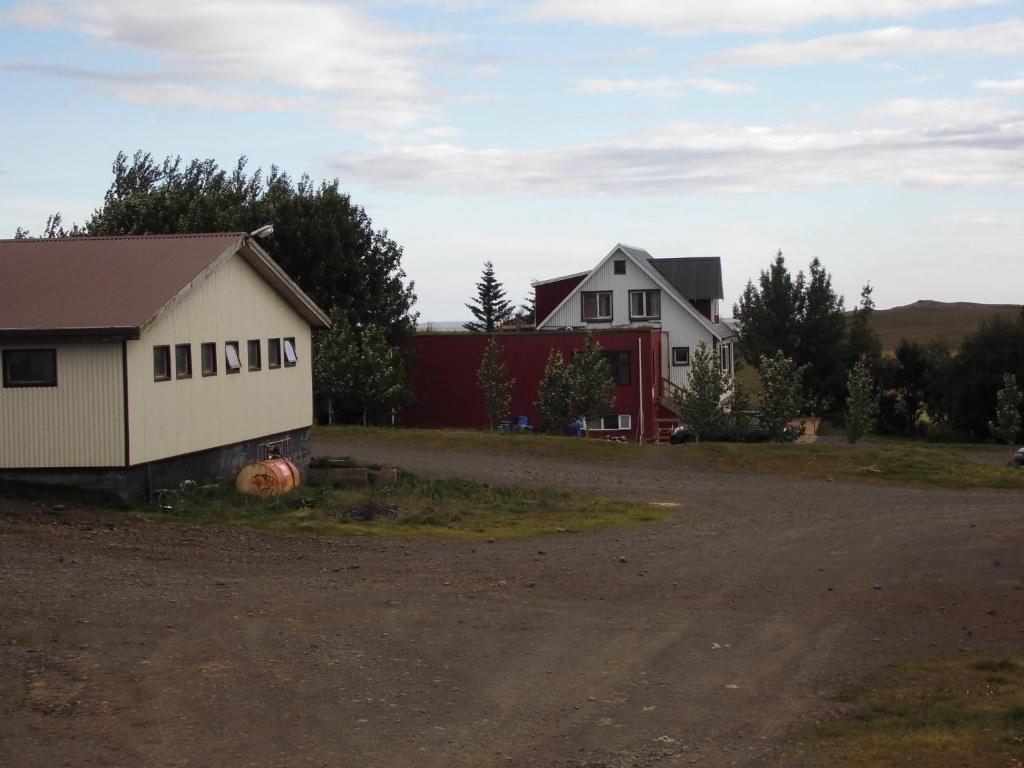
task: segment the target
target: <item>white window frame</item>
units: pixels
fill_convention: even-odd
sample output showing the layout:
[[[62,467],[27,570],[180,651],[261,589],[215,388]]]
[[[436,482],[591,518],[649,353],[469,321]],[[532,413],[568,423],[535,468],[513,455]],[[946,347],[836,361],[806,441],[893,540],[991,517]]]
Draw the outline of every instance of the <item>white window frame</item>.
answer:
[[[671,348],[671,361],[673,366],[680,367],[690,366],[690,346],[678,346]],[[685,361],[679,362],[676,357],[676,350],[685,350]]]
[[[225,372],[229,374],[239,373],[241,370],[241,362],[239,350],[239,341],[230,341],[225,343]]]
[[[581,291],[581,317],[584,322],[607,322],[613,320],[613,300],[612,291]],[[592,317],[587,317],[587,301],[588,297],[593,297],[596,303],[596,308],[597,314]],[[607,297],[607,314],[601,314],[601,301],[603,297]]]
[[[295,343],[295,339],[292,337],[287,337],[283,339],[283,349],[284,361],[283,363],[285,367],[294,367],[297,363],[297,353]]]
[[[589,431],[629,431],[632,427],[632,423],[631,414],[611,414],[605,417],[598,417],[597,422],[598,426],[591,426]],[[618,426],[612,427],[608,427],[604,426],[606,420],[612,417],[616,417]]]
[[[645,289],[643,290],[635,290],[629,291],[629,304],[630,320],[648,320],[661,318],[661,293],[660,289]],[[641,313],[634,313],[634,297],[641,297],[640,305]],[[652,296],[656,296],[657,311],[652,313],[651,300]]]

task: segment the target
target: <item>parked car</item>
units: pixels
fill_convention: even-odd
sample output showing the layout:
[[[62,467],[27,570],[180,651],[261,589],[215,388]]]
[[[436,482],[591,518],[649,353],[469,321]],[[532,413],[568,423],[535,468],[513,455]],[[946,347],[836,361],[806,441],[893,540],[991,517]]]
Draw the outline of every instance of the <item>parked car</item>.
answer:
[[[1014,457],[1014,464],[1017,466],[1024,467],[1024,446],[1015,452]]]

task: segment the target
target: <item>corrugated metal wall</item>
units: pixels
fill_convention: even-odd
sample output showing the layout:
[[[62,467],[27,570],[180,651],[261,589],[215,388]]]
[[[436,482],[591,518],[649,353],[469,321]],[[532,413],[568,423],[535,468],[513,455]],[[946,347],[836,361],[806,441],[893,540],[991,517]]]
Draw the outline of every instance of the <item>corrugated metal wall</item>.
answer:
[[[33,343],[16,345],[0,344],[0,349],[27,348],[56,349],[58,387],[0,388],[0,468],[106,467],[124,465],[123,389],[121,343],[116,341],[103,343]]]
[[[143,332],[141,340],[129,342],[129,369],[130,461],[135,464],[184,454],[312,425],[312,363],[310,326],[238,255],[232,256]],[[154,382],[153,345],[169,345],[174,368],[174,344],[191,343],[193,378]],[[295,337],[299,359],[295,367],[268,368],[267,338]],[[216,342],[218,371],[215,376],[202,377],[200,345],[204,342]],[[242,371],[230,375],[225,372],[224,345],[226,341],[239,341]],[[250,372],[247,368],[247,340],[260,339],[263,358],[263,370]]]

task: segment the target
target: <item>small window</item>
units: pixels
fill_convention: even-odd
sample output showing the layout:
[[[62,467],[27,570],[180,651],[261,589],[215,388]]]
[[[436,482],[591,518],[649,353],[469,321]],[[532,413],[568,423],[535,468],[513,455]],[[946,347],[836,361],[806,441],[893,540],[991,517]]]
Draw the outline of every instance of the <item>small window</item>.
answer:
[[[248,371],[256,371],[262,369],[261,348],[261,344],[260,340],[249,340],[247,345],[248,361]]]
[[[618,275],[622,275],[626,274],[626,260],[614,260],[613,264],[614,270],[614,274]]]
[[[630,306],[630,316],[631,320],[660,319],[660,290],[656,290],[634,291],[629,292]]]
[[[192,377],[192,367],[191,344],[178,344],[175,348],[175,377],[179,379]]]
[[[721,358],[722,370],[726,372],[731,372],[731,345],[721,345]]]
[[[613,414],[601,418],[595,419],[589,429],[600,431],[627,430],[631,429],[631,414]]]
[[[268,339],[268,368],[272,369],[281,368],[281,340],[278,338]]]
[[[602,356],[608,361],[611,371],[612,376],[618,386],[631,385],[631,353],[628,351],[602,351]]]
[[[230,374],[239,372],[241,368],[239,349],[239,342],[235,341],[230,341],[225,343],[226,372]]]
[[[7,388],[26,387],[57,387],[56,349],[12,349],[3,351],[2,357],[3,367],[3,386]]]
[[[287,367],[295,366],[297,362],[297,356],[294,338],[284,338],[283,342],[284,356],[284,365]]]
[[[672,347],[672,366],[689,366],[690,348],[688,347]]]
[[[582,292],[582,321],[610,321],[612,318],[612,295],[611,291],[603,291],[599,292]]]
[[[201,354],[202,376],[212,376],[217,374],[217,367],[216,344],[212,342],[201,343]]]
[[[170,347],[166,345],[161,346],[154,346],[153,350],[154,354],[154,381],[166,381],[171,379],[171,368]]]

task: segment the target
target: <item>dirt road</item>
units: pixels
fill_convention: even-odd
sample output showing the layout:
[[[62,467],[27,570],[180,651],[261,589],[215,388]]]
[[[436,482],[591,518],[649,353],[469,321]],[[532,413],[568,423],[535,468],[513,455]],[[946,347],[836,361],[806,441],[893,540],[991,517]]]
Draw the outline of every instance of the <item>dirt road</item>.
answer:
[[[653,451],[651,462],[610,464],[419,452],[366,440],[319,448],[423,471],[678,503],[673,521],[632,529],[487,544],[315,538],[182,528],[8,503],[0,519],[0,766],[350,766],[386,768],[445,766],[566,766],[778,765],[780,743],[791,730],[835,709],[828,693],[873,666],[908,658],[1019,651],[1024,631],[1024,495],[919,491],[745,476],[679,475]]]

